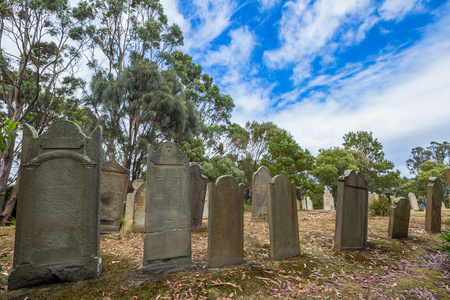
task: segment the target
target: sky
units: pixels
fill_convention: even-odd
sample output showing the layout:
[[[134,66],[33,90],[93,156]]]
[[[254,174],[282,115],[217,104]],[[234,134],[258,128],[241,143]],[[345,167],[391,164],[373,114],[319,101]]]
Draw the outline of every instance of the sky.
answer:
[[[411,177],[405,165],[413,147],[426,147],[432,142],[450,141],[450,1],[436,0],[388,0],[382,1],[360,0],[296,0],[290,1],[270,0],[233,1],[229,0],[160,0],[170,23],[178,24],[184,33],[184,45],[181,50],[192,56],[195,63],[201,65],[205,73],[210,74],[223,93],[231,96],[235,104],[231,121],[244,126],[247,121],[272,122],[291,133],[299,145],[316,156],[319,150],[342,146],[344,135],[351,131],[368,131],[383,144],[386,156],[404,176]]]

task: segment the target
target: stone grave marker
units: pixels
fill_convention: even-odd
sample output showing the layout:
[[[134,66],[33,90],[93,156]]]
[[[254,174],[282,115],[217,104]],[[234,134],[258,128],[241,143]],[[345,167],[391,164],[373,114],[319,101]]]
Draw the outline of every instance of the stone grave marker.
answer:
[[[101,233],[110,233],[119,231],[120,227],[128,184],[129,176],[129,170],[124,168],[114,159],[113,160],[102,165],[101,180],[101,190],[100,213],[100,225]]]
[[[253,174],[252,179],[252,221],[257,222],[263,222],[268,221],[268,213],[267,190],[267,184],[270,183],[273,177],[269,171],[266,166],[262,166]]]
[[[211,186],[215,184],[211,182],[208,182],[206,190],[205,199],[203,214],[203,220],[208,220],[209,214],[209,198]]]
[[[304,196],[301,201],[301,205],[303,210],[307,210],[307,204],[306,199]]]
[[[127,228],[132,229],[133,224],[134,208],[134,204],[137,191],[139,187],[143,185],[143,181],[141,179],[136,179],[133,183],[132,182],[133,192],[127,194],[126,204],[125,211],[125,220],[127,223]]]
[[[442,194],[441,183],[440,179],[437,177],[430,177],[428,183],[427,188],[425,222],[425,231],[429,233],[441,233],[441,211],[442,207],[441,204],[443,200]]]
[[[295,185],[286,175],[277,175],[272,179],[271,183],[267,184],[269,215],[269,224],[270,242],[271,248],[270,255],[273,260],[282,260],[300,255],[299,231],[298,226],[298,219],[296,205],[296,196]]]
[[[324,210],[334,210],[334,199],[330,191],[326,189],[325,190],[323,196],[323,204]]]
[[[413,210],[417,210],[421,209],[419,207],[418,201],[414,193],[410,192],[408,195],[409,201],[410,201],[410,205]]]
[[[133,232],[144,232],[145,230],[146,203],[147,185],[145,182],[137,189],[134,200],[133,219]]]
[[[213,268],[223,267],[222,266],[239,264],[243,262],[244,250],[244,242],[243,233],[244,229],[243,220],[243,196],[239,188],[237,180],[231,176],[222,176],[217,179],[216,184],[212,184],[208,190],[209,194],[208,242],[207,255],[207,266]]]
[[[446,166],[444,170],[448,184],[450,185],[450,167],[448,166]]]
[[[338,178],[337,197],[336,224],[335,235],[335,248],[341,251],[347,251],[364,249],[366,247],[367,239],[368,213],[368,184],[361,172],[350,171],[346,171],[345,175]]]
[[[408,231],[410,218],[411,208],[410,204],[409,199],[404,198],[400,197],[396,198],[394,203],[390,209],[390,217],[388,231],[388,236],[393,239],[399,239],[408,237]]]
[[[313,209],[313,204],[310,197],[308,196],[306,197],[307,209],[309,210],[313,210],[314,208]]]
[[[189,168],[190,176],[190,194],[191,216],[191,229],[199,228],[202,224],[203,212],[205,200],[206,190],[208,182],[207,177],[201,174],[201,168],[199,164],[195,163],[191,163]]]
[[[180,271],[190,268],[192,264],[191,255],[191,215],[189,186],[190,182],[189,175],[189,159],[171,142],[165,142],[154,152],[150,146],[148,151],[146,207],[145,227],[143,272],[150,273],[168,273]]]
[[[85,136],[75,123],[67,121],[57,121],[49,126],[46,132],[39,137],[33,127],[23,124],[23,134],[18,202],[13,269],[8,280],[8,288],[11,290],[34,285],[58,281],[78,281],[98,276],[101,272],[101,263],[99,247],[100,233],[99,205],[100,199],[101,145],[102,141],[101,128],[95,129],[90,137]]]

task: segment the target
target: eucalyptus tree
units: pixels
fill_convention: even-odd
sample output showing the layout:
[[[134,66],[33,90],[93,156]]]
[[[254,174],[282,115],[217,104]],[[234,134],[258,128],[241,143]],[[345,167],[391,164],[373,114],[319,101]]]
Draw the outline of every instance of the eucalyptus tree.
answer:
[[[5,116],[15,122],[29,121],[33,119],[35,127],[39,133],[53,120],[55,109],[64,105],[67,88],[68,81],[75,78],[69,72],[75,68],[87,39],[84,29],[85,19],[83,15],[74,16],[68,0],[5,0],[0,2],[0,90]],[[1,169],[0,178],[0,223],[4,223],[4,219],[8,212],[3,212],[4,195],[13,162],[17,133],[14,129],[12,133],[14,141],[9,144],[8,151],[0,154]],[[59,101],[59,105],[54,104]]]

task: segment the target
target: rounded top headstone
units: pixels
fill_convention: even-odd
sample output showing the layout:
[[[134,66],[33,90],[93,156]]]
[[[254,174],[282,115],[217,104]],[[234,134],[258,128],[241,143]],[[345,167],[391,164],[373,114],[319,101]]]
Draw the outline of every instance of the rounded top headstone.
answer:
[[[140,186],[142,186],[143,182],[141,179],[137,179],[133,181],[132,186],[134,189],[135,190],[139,189]]]

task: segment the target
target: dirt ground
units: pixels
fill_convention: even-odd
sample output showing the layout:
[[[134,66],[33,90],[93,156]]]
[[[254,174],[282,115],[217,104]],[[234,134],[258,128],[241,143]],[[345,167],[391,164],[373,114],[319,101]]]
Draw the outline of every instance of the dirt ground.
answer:
[[[353,299],[450,299],[449,262],[441,249],[443,241],[439,234],[427,234],[424,230],[425,213],[421,211],[412,212],[408,239],[392,240],[387,237],[389,218],[369,216],[368,247],[364,251],[340,252],[334,250],[335,213],[321,210],[298,212],[301,256],[283,261],[271,261],[269,257],[270,248],[268,223],[250,223],[250,212],[245,212],[244,231],[244,246],[245,262],[241,265],[209,270],[206,265],[207,245],[207,221],[200,230],[192,231],[192,251],[193,267],[188,271],[166,275],[145,275],[140,272],[143,256],[143,234],[133,233],[122,233],[101,235],[101,252],[103,271],[99,277],[84,281],[46,285],[12,291],[7,291],[7,280],[12,268],[14,245],[14,227],[0,227],[0,299],[184,299],[188,298],[203,299],[259,299],[288,298]],[[442,231],[450,229],[450,210],[444,210],[442,217]]]

